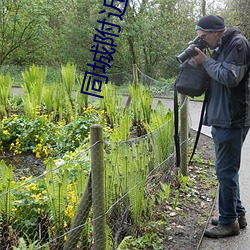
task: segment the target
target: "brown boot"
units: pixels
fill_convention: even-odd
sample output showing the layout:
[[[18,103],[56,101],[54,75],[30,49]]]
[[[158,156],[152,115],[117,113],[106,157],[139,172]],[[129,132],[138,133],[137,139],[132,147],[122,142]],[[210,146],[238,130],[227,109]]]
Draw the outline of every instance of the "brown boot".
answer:
[[[238,221],[240,229],[244,229],[247,225],[247,223],[246,219],[245,214],[241,214],[243,215],[238,216]],[[211,220],[211,224],[216,226],[217,224],[218,226],[218,219],[216,218],[212,218]]]
[[[239,226],[238,222],[235,222],[231,224],[222,225],[224,224],[218,224],[218,225],[206,230],[205,231],[204,235],[210,238],[221,238],[231,236],[239,235]]]

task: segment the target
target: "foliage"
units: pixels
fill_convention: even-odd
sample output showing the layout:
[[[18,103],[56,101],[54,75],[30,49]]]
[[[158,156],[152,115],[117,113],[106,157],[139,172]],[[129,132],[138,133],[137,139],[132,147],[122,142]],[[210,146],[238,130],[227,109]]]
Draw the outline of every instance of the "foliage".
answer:
[[[61,68],[62,84],[64,89],[70,100],[72,99],[72,92],[74,88],[76,80],[76,66],[72,64],[68,63],[67,64],[66,66],[62,66]]]
[[[121,124],[121,122],[120,121],[123,115],[123,109],[121,104],[121,100],[122,100],[121,96],[117,95],[115,87],[115,85],[110,83],[109,84],[102,87],[102,93],[104,97],[105,98],[100,98],[99,103],[100,101],[100,109],[105,111],[107,116],[107,121],[111,128],[117,127],[117,126]]]
[[[76,211],[79,200],[87,182],[90,170],[89,152],[85,151],[89,143],[89,130],[91,124],[98,123],[103,124],[105,136],[105,164],[106,178],[105,182],[106,200],[106,207],[110,212],[107,217],[111,237],[109,245],[118,246],[123,237],[120,230],[114,231],[116,228],[133,227],[136,231],[151,212],[153,201],[148,196],[145,200],[145,190],[149,172],[153,166],[162,160],[166,159],[171,152],[171,145],[166,147],[166,140],[170,140],[170,134],[172,130],[172,112],[166,112],[160,103],[155,110],[152,110],[152,96],[149,90],[140,85],[131,88],[132,105],[124,109],[121,102],[121,97],[117,95],[114,84],[103,89],[105,98],[99,101],[99,107],[95,108],[86,102],[78,105],[87,105],[80,110],[75,110],[78,101],[68,94],[73,92],[73,80],[76,81],[75,68],[68,63],[69,72],[65,67],[65,78],[69,85],[67,92],[65,85],[61,86],[57,83],[50,85],[51,89],[40,91],[39,99],[42,95],[38,113],[34,116],[22,114],[5,117],[0,121],[0,145],[2,153],[11,149],[14,155],[26,152],[33,152],[37,158],[45,158],[46,170],[43,175],[36,179],[32,177],[18,180],[9,194],[13,195],[12,210],[7,209],[11,217],[10,223],[13,229],[8,234],[14,237],[20,228],[23,228],[22,233],[19,232],[20,241],[8,243],[14,246],[25,244],[30,246],[44,243],[53,238],[53,244],[61,247],[65,240],[61,235],[67,234]],[[38,67],[33,66],[23,74],[26,83],[23,87],[30,96],[35,95],[31,89],[39,74],[43,76],[40,80],[44,82],[45,76]],[[156,236],[150,238],[146,237],[136,240],[135,247],[147,247],[148,241],[155,242],[155,247],[160,246]],[[145,128],[143,137],[138,137],[138,131],[135,131],[135,121],[141,128]],[[72,117],[64,117],[64,107],[69,104],[72,109],[68,112]],[[45,98],[41,93],[47,93],[54,101]],[[61,97],[64,93],[68,103]],[[61,115],[61,119],[56,119],[56,115]],[[114,220],[117,215],[121,220]],[[85,230],[92,230],[90,226]],[[55,156],[58,160],[50,158]],[[139,100],[139,105],[135,104]],[[55,110],[58,112],[55,116]]]
[[[7,75],[0,75],[0,117],[3,116],[7,116],[8,112],[10,108],[8,99],[10,95],[12,83],[12,80],[9,73],[5,74]]]
[[[0,208],[0,214],[5,217],[5,221],[8,223],[10,222],[10,218],[13,204],[13,196],[10,192],[10,191],[13,187],[14,181],[12,166],[7,167],[2,159],[0,162]]]
[[[34,118],[37,114],[37,111],[39,115],[39,111],[40,107],[42,101],[43,91],[46,79],[47,72],[47,68],[43,69],[37,66],[33,65],[29,68],[30,69],[23,72],[22,73],[24,81],[25,82],[21,85],[24,92],[24,99],[23,97],[24,109],[25,113],[30,117]]]
[[[83,113],[83,115],[78,117],[67,124],[64,122],[55,123],[50,121],[50,116],[46,115],[38,116],[34,119],[23,116],[14,115],[7,118],[3,118],[0,122],[1,125],[0,130],[0,147],[1,151],[8,150],[12,150],[15,155],[24,152],[33,152],[37,158],[52,156],[59,156],[68,151],[72,151],[88,139],[89,130],[91,125],[94,123],[102,122],[102,116],[97,113],[93,108],[89,107]]]
[[[46,165],[46,171],[42,177],[36,179],[32,177],[24,177],[20,180],[16,182],[13,181],[13,171],[11,166],[7,166],[1,161],[1,167],[3,174],[1,178],[0,214],[4,218],[3,225],[9,225],[9,230],[8,235],[10,240],[18,231],[19,239],[19,246],[27,244],[31,247],[40,243],[44,242],[49,239],[50,235],[54,237],[59,236],[69,229],[72,219],[74,216],[79,200],[88,180],[90,163],[88,157],[83,158],[84,151],[79,149],[78,155],[70,156],[66,156],[62,162],[55,162],[50,158]],[[1,246],[5,246],[5,240],[8,232],[4,232],[4,237]],[[1,226],[2,220],[1,218],[0,229],[0,235],[3,235],[3,230],[7,230]],[[75,161],[78,157],[79,162],[72,162],[72,157]],[[63,244],[60,241],[56,244]],[[7,182],[12,184],[5,185]]]
[[[131,99],[132,105],[131,103],[132,109],[133,121],[133,125],[137,127],[137,132],[139,136],[143,135],[145,133],[144,128],[144,123],[150,123],[152,107],[152,97],[151,92],[147,89],[145,89],[143,85],[139,84],[134,86],[132,85],[129,86],[130,93]]]
[[[71,62],[78,66],[80,70],[85,71],[93,60],[93,53],[90,52],[94,36],[97,32],[95,28],[99,29],[103,26],[96,21],[105,18],[105,14],[98,14],[102,10],[107,9],[100,1],[94,0],[89,1],[85,0],[69,1],[64,0],[56,1],[33,0],[35,1],[19,0],[13,4],[7,1],[3,1],[0,6],[3,11],[1,21],[0,29],[2,36],[1,43],[0,64],[16,64],[21,65],[42,64],[59,65]],[[167,78],[176,76],[178,69],[178,64],[175,58],[195,36],[194,26],[198,17],[207,14],[214,13],[218,14],[222,13],[234,20],[234,24],[243,23],[247,16],[247,8],[239,8],[246,3],[242,1],[235,3],[227,0],[222,9],[218,4],[211,4],[211,1],[197,1],[163,0],[157,1],[149,1],[129,2],[121,21],[117,16],[110,17],[105,20],[112,24],[113,31],[119,36],[114,39],[114,44],[118,46],[111,62],[111,69],[107,68],[107,73],[115,73],[131,69],[132,64],[136,64],[148,75],[157,79],[161,77]],[[116,5],[123,10],[124,4]],[[116,84],[121,84],[119,79]],[[246,25],[241,28],[247,29]]]
[[[162,241],[156,233],[145,233],[144,235],[138,238],[134,238],[131,236],[125,237],[118,247],[117,250],[125,250],[129,249],[133,250],[142,249],[146,249],[163,250],[163,246]]]
[[[159,163],[163,161],[170,155],[173,150],[174,144],[172,136],[173,134],[174,125],[173,116],[173,112],[169,111],[166,113],[165,109],[162,103],[159,101],[155,110],[153,112],[152,110],[151,119],[151,123],[147,123],[145,124],[146,130],[149,132],[147,133],[152,132],[151,136],[154,153],[155,157]]]
[[[46,44],[46,39],[42,39],[48,30],[49,28],[46,24],[46,16],[47,6],[44,1],[40,1],[36,0],[31,2],[26,0],[18,0],[14,2],[8,1],[1,1],[0,5],[1,11],[2,9],[0,25],[1,39],[0,64],[1,66],[4,62],[8,60],[17,63],[21,64],[22,60],[26,61],[24,54],[27,56],[42,47]],[[31,46],[24,46],[28,44]]]

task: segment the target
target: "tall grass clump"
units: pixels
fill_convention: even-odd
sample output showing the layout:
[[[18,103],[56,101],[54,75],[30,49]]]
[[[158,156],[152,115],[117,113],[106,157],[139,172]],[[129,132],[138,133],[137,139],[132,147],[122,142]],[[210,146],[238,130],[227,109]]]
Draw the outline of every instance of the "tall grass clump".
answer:
[[[131,85],[129,86],[129,90],[131,98],[131,108],[133,116],[133,123],[137,128],[137,132],[139,136],[145,134],[144,123],[150,123],[152,108],[152,100],[153,100],[151,92],[142,85],[140,84],[136,84],[138,85]]]
[[[89,95],[81,93],[82,85],[84,77],[84,76],[80,74],[76,78],[76,82],[75,105],[75,116],[80,115],[82,113],[83,109],[88,107],[89,103]]]
[[[40,107],[42,102],[43,92],[46,80],[47,70],[47,68],[43,68],[33,65],[29,68],[29,69],[22,72],[23,79],[23,83],[21,83],[21,86],[24,92],[23,102],[24,104],[24,110],[26,115],[33,118],[35,117],[37,113],[40,113]]]
[[[153,151],[154,151],[154,155],[156,162],[160,163],[167,159],[173,151],[174,146],[173,135],[174,125],[173,112],[169,110],[167,111],[161,101],[159,101],[157,105],[155,110],[152,111],[151,116],[151,122],[149,123],[145,123],[145,126],[148,133],[150,133],[150,137],[152,141]]]
[[[12,84],[12,80],[10,74],[8,73],[4,75],[0,75],[0,116],[7,116],[10,106],[9,108],[9,98],[11,91]]]
[[[68,97],[71,103],[72,104],[73,104],[72,97],[72,93],[74,89],[75,85],[76,77],[76,67],[74,64],[68,63],[67,62],[66,66],[61,66],[61,71],[62,85],[65,90]]]
[[[105,98],[100,98],[99,103],[100,101],[100,109],[105,111],[106,113],[107,123],[109,124],[111,128],[117,127],[118,124],[120,124],[120,118],[122,117],[123,113],[122,114],[123,109],[121,103],[122,105],[122,100],[121,96],[116,93],[116,89],[114,84],[109,83],[108,85],[104,85],[102,88],[102,93],[104,97]]]

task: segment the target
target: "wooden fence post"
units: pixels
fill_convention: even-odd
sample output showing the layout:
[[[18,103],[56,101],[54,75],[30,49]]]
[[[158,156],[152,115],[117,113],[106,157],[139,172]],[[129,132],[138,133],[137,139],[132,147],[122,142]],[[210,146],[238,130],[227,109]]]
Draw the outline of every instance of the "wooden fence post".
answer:
[[[138,85],[138,76],[137,65],[135,64],[133,64],[133,82],[135,86]],[[131,95],[129,94],[127,101],[125,105],[125,107],[124,111],[130,106],[131,102]]]
[[[93,229],[94,239],[93,250],[106,250],[106,227],[105,204],[105,194],[104,189],[105,191],[104,174],[104,158],[103,135],[103,131],[101,125],[96,124],[91,126],[90,130],[91,144],[91,157],[92,193],[93,217]]]
[[[133,78],[135,87],[137,84],[138,86],[138,76],[137,65],[135,64],[133,64]]]

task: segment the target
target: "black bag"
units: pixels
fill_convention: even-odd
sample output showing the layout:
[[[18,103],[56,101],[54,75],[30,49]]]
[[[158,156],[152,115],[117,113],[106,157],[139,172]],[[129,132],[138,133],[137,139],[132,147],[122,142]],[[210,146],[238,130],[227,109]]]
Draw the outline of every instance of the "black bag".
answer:
[[[191,58],[181,64],[180,69],[181,67],[180,73],[177,78],[175,83],[177,92],[181,93],[181,94],[190,96],[192,97],[197,96],[201,96],[205,91],[207,87],[207,82],[209,78],[207,73],[204,68],[203,65],[199,65]]]

